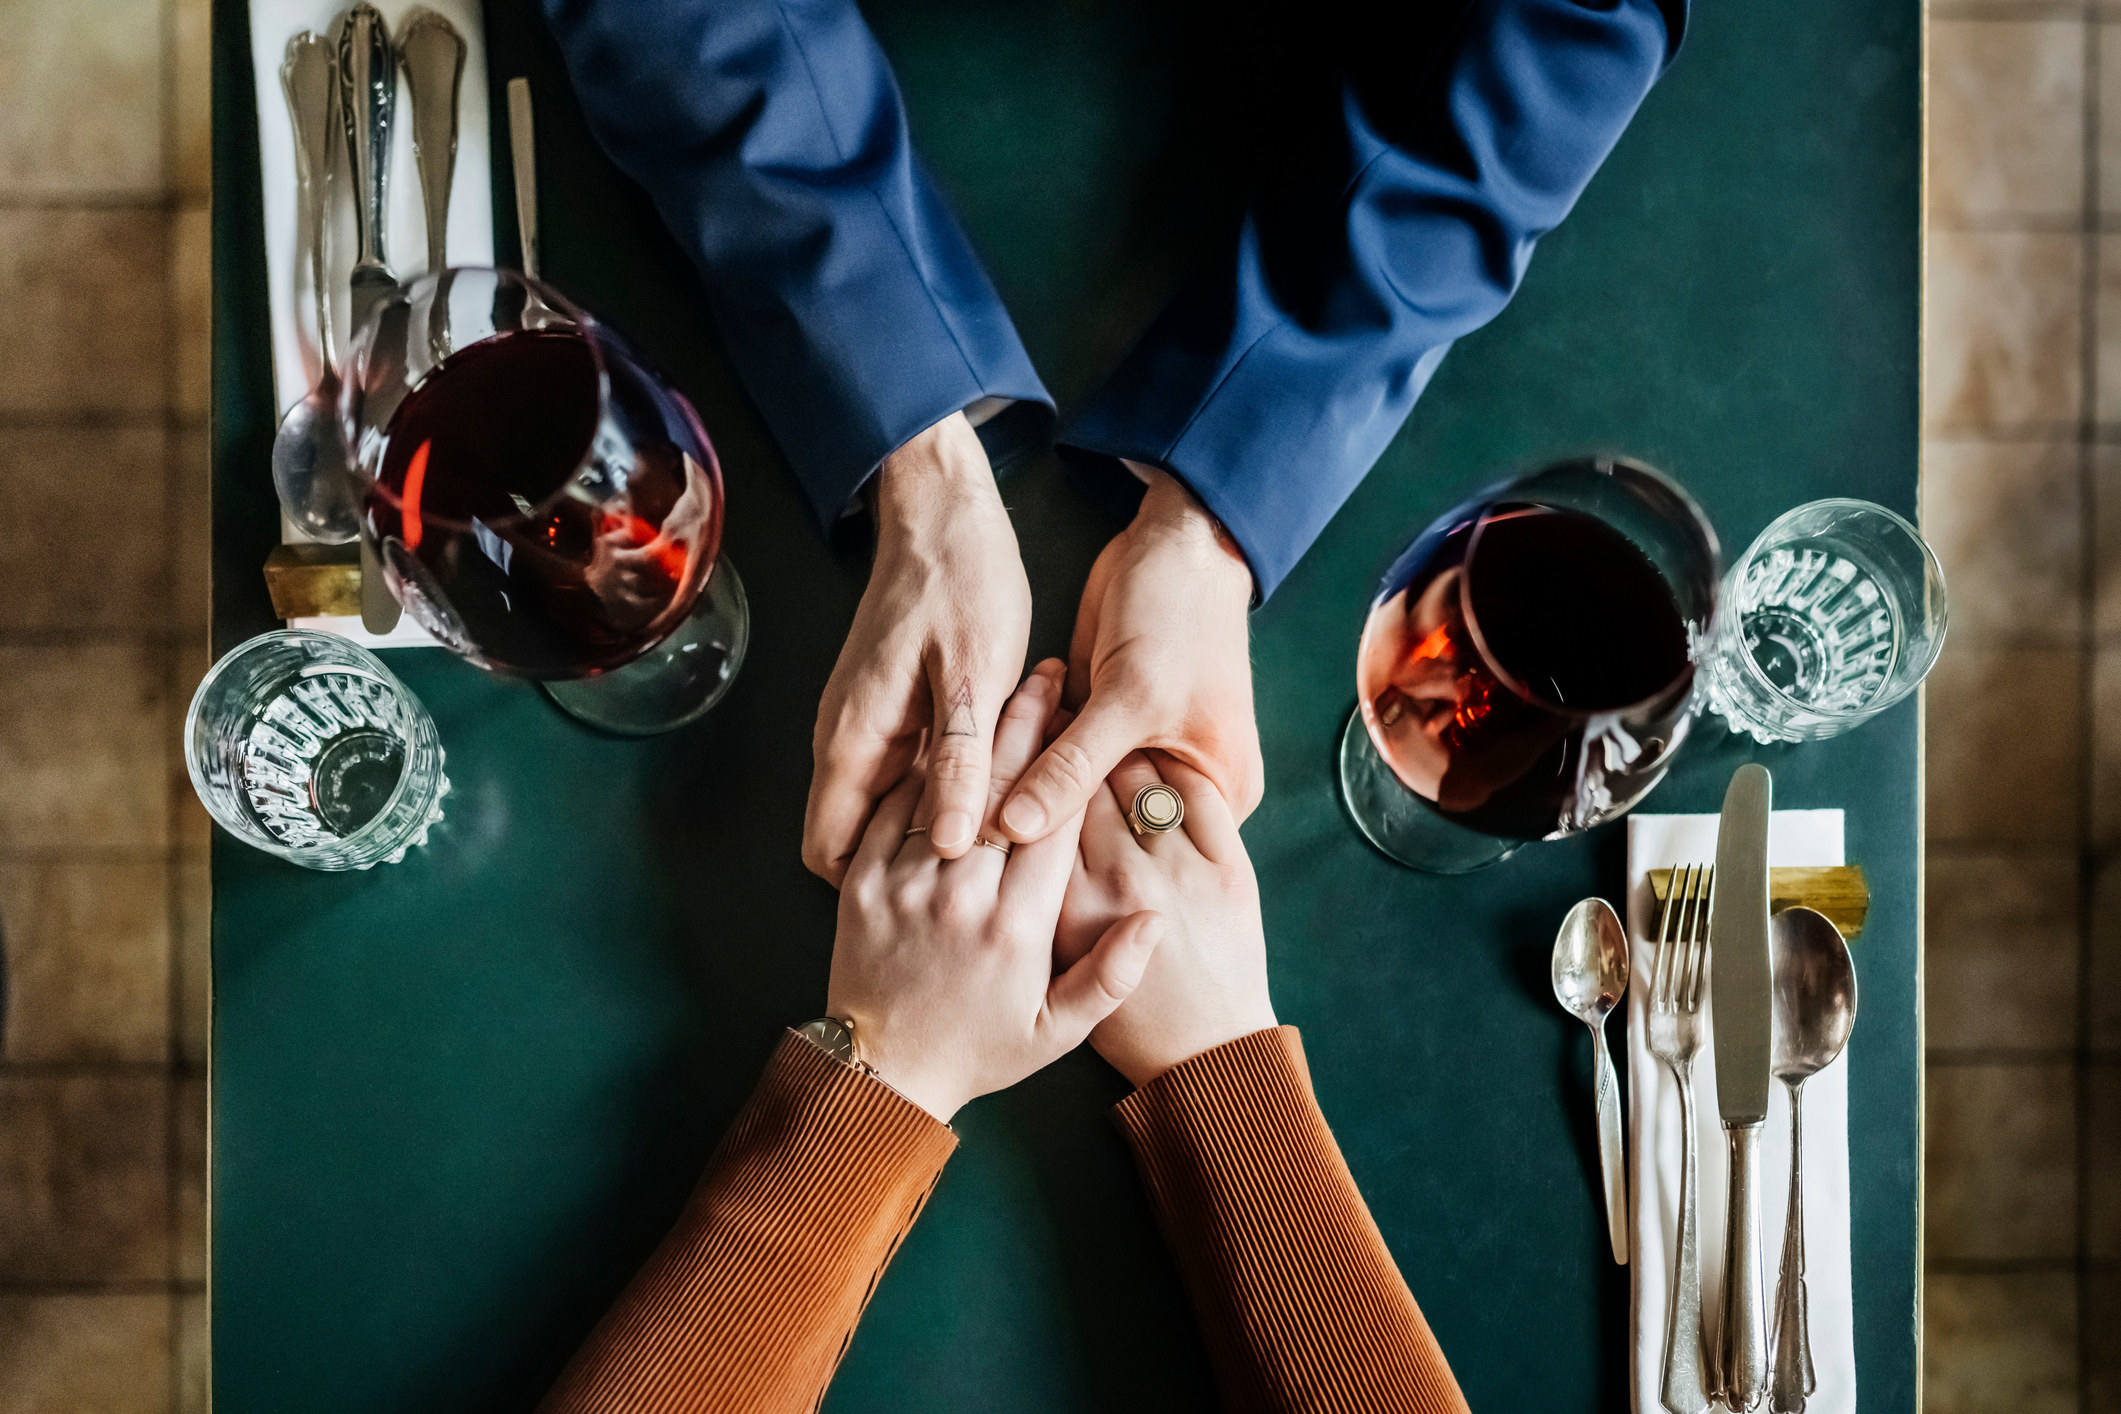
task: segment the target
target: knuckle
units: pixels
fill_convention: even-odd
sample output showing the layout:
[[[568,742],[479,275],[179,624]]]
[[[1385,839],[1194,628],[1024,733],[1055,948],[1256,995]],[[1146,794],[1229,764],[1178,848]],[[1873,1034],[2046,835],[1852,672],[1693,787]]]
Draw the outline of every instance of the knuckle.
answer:
[[[1086,790],[1098,777],[1094,764],[1086,751],[1077,743],[1064,738],[1053,743],[1044,753],[1041,770],[1032,783],[1033,790],[1043,787],[1070,795]]]
[[[987,775],[985,763],[967,746],[958,746],[951,749],[939,751],[930,762],[928,777],[929,783],[944,786],[980,783]]]

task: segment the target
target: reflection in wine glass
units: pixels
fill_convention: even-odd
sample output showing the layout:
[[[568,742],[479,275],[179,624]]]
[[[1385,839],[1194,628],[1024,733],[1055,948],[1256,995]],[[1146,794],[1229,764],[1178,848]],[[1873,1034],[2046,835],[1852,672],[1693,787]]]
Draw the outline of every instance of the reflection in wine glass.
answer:
[[[667,730],[704,714],[733,680],[747,643],[748,613],[733,568],[717,560],[722,530],[722,486],[714,451],[693,409],[614,332],[557,294],[514,272],[461,267],[421,278],[381,305],[351,346],[341,414],[368,492],[362,520],[394,596],[440,641],[489,671],[539,679],[562,708],[602,728],[636,734]]]
[[[1572,834],[1623,814],[1661,778],[1686,730],[1696,651],[1713,626],[1718,554],[1713,531],[1684,492],[1646,466],[1609,457],[1562,463],[1475,496],[1435,522],[1394,562],[1371,606],[1358,652],[1358,705],[1342,738],[1343,796],[1362,831],[1389,857],[1432,872],[1460,872],[1500,860],[1524,841]]]

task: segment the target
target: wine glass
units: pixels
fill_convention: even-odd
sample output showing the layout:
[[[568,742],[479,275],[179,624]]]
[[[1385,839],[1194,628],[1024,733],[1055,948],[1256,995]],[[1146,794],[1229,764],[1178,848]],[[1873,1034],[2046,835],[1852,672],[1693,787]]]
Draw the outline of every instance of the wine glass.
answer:
[[[626,734],[654,734],[694,720],[720,699],[740,666],[748,637],[748,609],[735,570],[718,556],[723,526],[723,488],[714,450],[693,408],[615,332],[544,285],[512,271],[465,267],[424,275],[385,300],[356,335],[348,352],[340,410],[353,460],[367,488],[361,521],[392,593],[427,631],[454,651],[492,672],[538,679],[561,708],[599,728]]]
[[[1344,799],[1361,831],[1390,858],[1424,871],[1458,874],[1499,861],[1529,840],[1560,838],[1623,815],[1661,779],[1688,728],[1695,664],[1713,631],[1718,595],[1718,548],[1713,530],[1686,492],[1647,465],[1617,457],[1569,460],[1481,492],[1437,519],[1392,563],[1369,610],[1358,651],[1358,704],[1342,735],[1339,764]]]

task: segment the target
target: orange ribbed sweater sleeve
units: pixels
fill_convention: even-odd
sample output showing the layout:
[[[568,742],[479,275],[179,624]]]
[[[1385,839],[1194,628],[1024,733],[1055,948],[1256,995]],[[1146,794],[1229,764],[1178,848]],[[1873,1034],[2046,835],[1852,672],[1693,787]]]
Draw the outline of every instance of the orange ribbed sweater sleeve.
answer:
[[[1117,1120],[1133,1146],[1163,1232],[1182,1271],[1229,1414],[1385,1414],[1389,1411],[1465,1411],[1463,1395],[1361,1197],[1314,1098],[1298,1032],[1285,1026],[1252,1033],[1194,1057],[1156,1078],[1117,1106]]]
[[[818,1406],[878,1279],[922,1207],[957,1140],[952,1130],[892,1090],[790,1032],[776,1050],[757,1089],[717,1151],[678,1223],[584,1345],[542,1407],[546,1414],[807,1414]]]

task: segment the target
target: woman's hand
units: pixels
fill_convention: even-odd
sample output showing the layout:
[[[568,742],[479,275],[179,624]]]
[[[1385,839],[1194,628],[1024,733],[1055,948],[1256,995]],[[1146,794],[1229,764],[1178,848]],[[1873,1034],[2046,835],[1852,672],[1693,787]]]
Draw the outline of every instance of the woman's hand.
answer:
[[[929,786],[913,775],[886,796],[870,822],[843,882],[827,1012],[853,1022],[859,1056],[898,1091],[945,1123],[971,1098],[1008,1087],[1073,1049],[1136,988],[1162,931],[1155,913],[1140,909],[1112,919],[1085,941],[1079,961],[1056,977],[1053,950],[1057,921],[1074,862],[1080,815],[1035,844],[1015,846],[1012,852],[976,845],[958,859],[942,859],[924,835],[906,836]],[[1003,710],[992,744],[993,774],[981,834],[999,842],[994,816],[1000,801],[1038,750],[1057,701],[1063,665],[1049,660],[1024,682]]]
[[[814,770],[805,818],[803,859],[809,869],[839,886],[878,801],[906,776],[925,746],[929,797],[923,806],[936,853],[961,858],[970,850],[989,791],[989,751],[1000,706],[1023,669],[1030,623],[1031,595],[1012,526],[978,437],[962,414],[953,414],[890,454],[878,472],[878,545],[869,583],[820,703],[813,739]]]
[[[1090,803],[1081,831],[1077,870],[1068,888],[1056,945],[1061,962],[1073,961],[1120,921],[1152,909],[1163,921],[1163,938],[1132,996],[1091,1034],[1092,1045],[1137,1088],[1184,1060],[1228,1041],[1277,1024],[1269,995],[1262,923],[1256,881],[1230,808],[1206,776],[1162,752],[1129,754]],[[1126,817],[1138,790],[1161,780],[1177,791],[1185,804],[1182,826],[1160,835],[1136,836]]]

